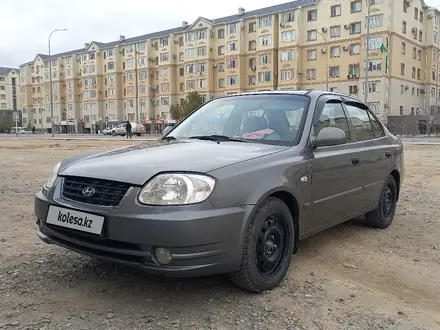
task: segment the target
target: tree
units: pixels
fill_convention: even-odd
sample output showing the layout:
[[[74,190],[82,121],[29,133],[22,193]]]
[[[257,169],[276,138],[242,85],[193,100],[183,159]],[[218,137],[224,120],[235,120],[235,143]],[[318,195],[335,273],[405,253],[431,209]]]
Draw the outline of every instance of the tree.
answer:
[[[198,92],[194,91],[189,93],[186,97],[181,103],[182,104],[175,104],[170,106],[170,114],[172,118],[179,121],[183,119],[196,109],[202,105],[202,100]]]

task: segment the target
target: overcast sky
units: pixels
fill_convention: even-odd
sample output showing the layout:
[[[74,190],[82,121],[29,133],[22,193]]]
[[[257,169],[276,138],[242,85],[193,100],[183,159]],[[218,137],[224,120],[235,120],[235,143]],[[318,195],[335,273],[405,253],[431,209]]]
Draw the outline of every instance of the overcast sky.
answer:
[[[77,0],[68,2],[56,0],[0,0],[1,18],[3,29],[0,29],[0,66],[17,67],[21,64],[32,61],[37,53],[48,53],[47,39],[51,30],[58,28],[65,28],[69,31],[56,33],[51,37],[52,53],[58,53],[83,47],[84,43],[92,41],[110,42],[118,39],[120,34],[130,37],[175,27],[179,26],[183,20],[191,23],[199,16],[210,18],[222,17],[234,14],[238,11],[238,7],[244,7],[247,11],[286,2],[282,0],[269,1],[265,0],[241,0],[237,1],[227,0],[219,1],[183,0],[167,0],[163,1],[143,0]],[[426,0],[428,5],[440,8],[440,0]]]

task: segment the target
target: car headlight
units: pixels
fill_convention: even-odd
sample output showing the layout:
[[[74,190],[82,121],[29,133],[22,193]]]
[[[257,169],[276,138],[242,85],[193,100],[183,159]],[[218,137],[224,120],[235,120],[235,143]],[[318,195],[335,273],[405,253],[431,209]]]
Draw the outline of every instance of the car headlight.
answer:
[[[140,203],[150,205],[183,205],[199,203],[207,199],[213,191],[215,184],[215,180],[208,176],[197,174],[173,173],[160,174],[155,177],[146,184],[141,191],[138,198]]]
[[[51,189],[57,178],[59,170],[61,163],[59,163],[55,165],[50,174],[47,180],[44,185],[44,188],[47,190]]]

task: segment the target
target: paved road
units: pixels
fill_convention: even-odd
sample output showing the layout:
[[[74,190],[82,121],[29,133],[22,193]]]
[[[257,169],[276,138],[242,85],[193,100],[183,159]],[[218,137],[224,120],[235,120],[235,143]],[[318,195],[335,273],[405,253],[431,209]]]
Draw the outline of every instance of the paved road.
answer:
[[[16,136],[15,134],[0,134],[0,140],[5,139],[38,139],[43,140],[54,139],[58,140],[75,139],[100,140],[115,139],[115,140],[126,139],[125,137],[118,136],[114,137],[110,135],[85,134],[55,134],[54,138],[52,138],[51,134],[24,134]],[[133,136],[133,140],[155,140],[161,137],[159,135],[144,135],[140,137]]]

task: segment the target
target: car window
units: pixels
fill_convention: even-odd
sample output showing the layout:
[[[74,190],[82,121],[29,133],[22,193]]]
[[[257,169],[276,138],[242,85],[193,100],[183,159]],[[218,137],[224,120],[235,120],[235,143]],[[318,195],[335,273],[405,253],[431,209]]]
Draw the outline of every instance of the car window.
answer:
[[[296,141],[308,108],[309,100],[308,96],[285,94],[258,94],[256,95],[248,95],[232,96],[215,99],[205,104],[194,113],[188,117],[168,135],[180,139],[185,139],[190,137],[212,135],[220,135],[257,142],[264,141],[273,144],[281,143],[288,144]]]
[[[373,132],[376,138],[382,137],[386,135],[385,134],[383,128],[381,124],[371,113],[372,112],[368,112],[371,123],[372,124]]]
[[[327,102],[324,107],[321,115],[314,129],[315,133],[317,137],[320,130],[326,127],[335,127],[340,129],[345,132],[347,137],[347,141],[349,141],[350,134],[349,131],[347,119],[345,114],[341,103],[335,103]]]
[[[349,119],[352,125],[354,134],[354,138],[358,141],[363,141],[370,140],[375,138],[372,125],[368,114],[367,110],[361,108],[350,104],[346,104],[346,107]]]

